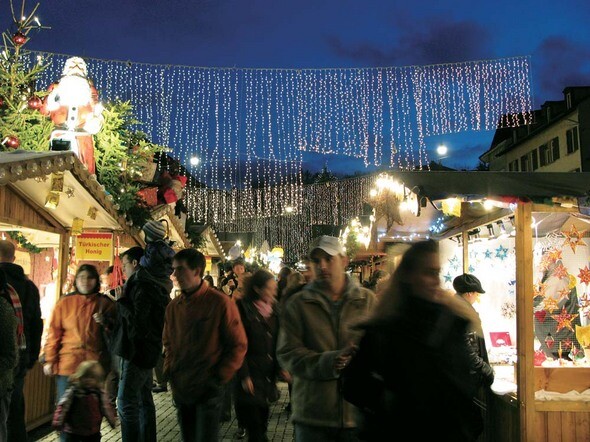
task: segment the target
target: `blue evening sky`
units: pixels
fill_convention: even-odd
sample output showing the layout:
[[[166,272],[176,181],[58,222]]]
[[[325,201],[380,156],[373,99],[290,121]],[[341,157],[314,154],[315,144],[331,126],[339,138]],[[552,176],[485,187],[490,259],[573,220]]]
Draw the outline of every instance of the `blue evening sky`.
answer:
[[[306,0],[292,1],[270,0],[42,0],[38,15],[42,23],[52,28],[30,42],[29,49],[87,57],[161,64],[175,64],[208,67],[311,68],[336,67],[371,67],[421,65],[530,55],[532,65],[532,91],[535,109],[547,100],[560,100],[565,86],[590,85],[590,9],[587,0],[497,0],[492,2],[428,0],[399,1],[393,0]],[[433,152],[438,144],[445,143],[450,151],[442,164],[459,168],[474,168],[478,161],[478,156],[488,149],[493,131],[426,138],[427,148]],[[304,167],[315,168],[327,161],[328,167],[335,172],[352,172],[365,169],[362,160],[333,157],[309,159]],[[4,23],[8,10],[6,1],[0,4],[0,21]]]

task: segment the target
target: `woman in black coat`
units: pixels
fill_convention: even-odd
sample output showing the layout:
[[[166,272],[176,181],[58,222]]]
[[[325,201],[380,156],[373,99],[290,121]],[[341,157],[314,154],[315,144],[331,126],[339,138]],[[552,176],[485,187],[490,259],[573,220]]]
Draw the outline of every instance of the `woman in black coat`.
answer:
[[[450,440],[456,442],[468,442],[476,440],[482,429],[481,415],[472,400],[477,389],[470,375],[470,349],[465,338],[467,328],[475,318],[463,301],[440,289],[440,268],[438,246],[433,240],[414,244],[404,255],[372,318],[364,324],[365,334],[360,343],[357,354],[342,374],[344,397],[360,409],[364,418],[360,436],[361,440],[380,441],[391,437],[392,429],[402,426],[412,433],[411,441]]]
[[[278,399],[279,395],[276,383],[280,369],[276,359],[276,344],[279,323],[276,305],[277,283],[272,274],[265,270],[259,270],[246,280],[245,287],[245,296],[236,303],[238,307],[248,340],[248,349],[242,366],[238,372],[235,395],[236,405],[236,412],[241,416],[247,432],[249,441],[268,441],[266,436],[269,413],[269,405]],[[283,379],[287,375],[283,373]]]

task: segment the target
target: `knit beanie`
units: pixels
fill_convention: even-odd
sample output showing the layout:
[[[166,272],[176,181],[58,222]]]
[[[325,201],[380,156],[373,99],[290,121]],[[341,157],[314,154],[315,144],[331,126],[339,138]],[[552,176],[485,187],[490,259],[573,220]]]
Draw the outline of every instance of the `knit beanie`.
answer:
[[[164,239],[166,235],[166,228],[162,222],[150,220],[143,226],[143,230],[146,238],[146,242],[151,242]]]

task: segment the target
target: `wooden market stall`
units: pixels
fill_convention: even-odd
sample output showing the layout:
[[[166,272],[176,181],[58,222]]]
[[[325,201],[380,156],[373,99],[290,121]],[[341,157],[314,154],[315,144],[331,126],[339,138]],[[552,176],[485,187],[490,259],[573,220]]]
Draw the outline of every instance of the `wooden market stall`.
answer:
[[[4,239],[12,238],[17,245],[17,264],[22,265],[28,275],[40,289],[43,321],[47,322],[55,303],[63,293],[71,257],[70,250],[76,242],[73,233],[110,234],[110,259],[113,255],[113,231],[121,236],[125,242],[144,245],[139,235],[128,226],[124,217],[119,215],[112,199],[72,152],[46,152],[15,151],[0,154],[0,233]],[[26,423],[29,430],[49,421],[54,407],[54,380],[44,375],[39,363],[27,375],[25,385]]]
[[[404,215],[404,225],[396,226],[387,234],[391,240],[390,251],[413,239],[433,238],[441,241],[442,270],[445,288],[452,288],[452,279],[463,272],[476,274],[482,282],[487,294],[481,297],[480,314],[496,379],[491,393],[481,401],[487,428],[481,440],[553,442],[590,440],[590,234],[590,174],[578,173],[444,172],[393,172],[394,179],[417,191],[422,210],[420,216]],[[442,201],[447,202],[447,212],[452,199],[460,204],[454,216],[442,213]]]

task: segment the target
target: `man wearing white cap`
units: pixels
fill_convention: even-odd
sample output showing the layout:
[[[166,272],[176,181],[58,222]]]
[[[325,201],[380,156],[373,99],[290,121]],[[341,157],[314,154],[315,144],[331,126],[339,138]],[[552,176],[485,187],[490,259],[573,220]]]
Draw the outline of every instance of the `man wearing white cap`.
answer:
[[[360,336],[351,326],[364,319],[374,304],[375,296],[371,291],[363,288],[345,273],[348,261],[338,237],[320,236],[313,241],[310,248],[310,259],[316,274],[316,279],[290,298],[283,312],[278,340],[277,356],[281,365],[293,375],[292,400],[292,420],[295,426],[295,441],[318,441],[355,440],[357,424],[354,407],[343,399],[340,384],[340,373],[346,366],[353,355]]]

